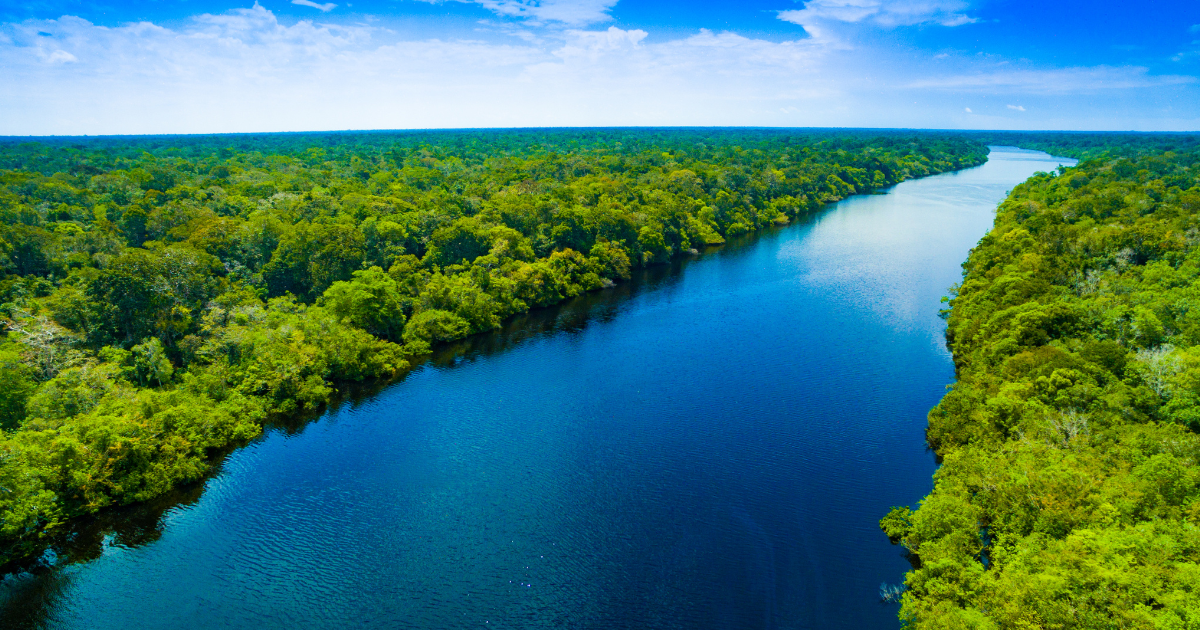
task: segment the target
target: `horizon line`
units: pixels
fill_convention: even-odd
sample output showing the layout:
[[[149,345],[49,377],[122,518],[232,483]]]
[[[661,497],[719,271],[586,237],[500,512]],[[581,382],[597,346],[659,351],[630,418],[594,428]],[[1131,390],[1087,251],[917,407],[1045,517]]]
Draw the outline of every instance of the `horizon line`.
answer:
[[[34,135],[0,135],[0,143],[17,140],[34,141],[41,139],[65,140],[70,139],[90,139],[184,138],[191,137],[336,134],[439,133],[468,132],[594,131],[643,130],[750,130],[777,131],[876,131],[966,134],[975,133],[1086,134],[1167,135],[1185,136],[1195,134],[1200,134],[1200,130],[1184,131],[1173,131],[1033,129],[965,129],[898,127],[807,127],[715,125],[711,126],[673,126],[632,125],[628,126],[570,126],[522,127],[440,127],[418,128],[304,130],[233,132],[118,134]]]

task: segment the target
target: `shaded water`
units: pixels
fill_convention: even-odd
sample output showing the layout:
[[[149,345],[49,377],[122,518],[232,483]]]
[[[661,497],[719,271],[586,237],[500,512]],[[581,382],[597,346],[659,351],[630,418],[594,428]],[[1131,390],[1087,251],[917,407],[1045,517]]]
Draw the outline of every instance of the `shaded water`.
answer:
[[[937,311],[946,288],[960,279],[960,261],[991,225],[994,207],[1017,182],[1068,160],[997,146],[986,166],[901,184],[885,194],[850,198],[807,222],[738,242],[690,261],[651,270],[627,284],[519,318],[502,331],[462,343],[397,384],[292,430],[277,429],[229,456],[219,474],[175,503],[112,517],[80,535],[95,537],[96,559],[8,578],[0,586],[0,611],[6,626],[81,628],[543,628],[896,628],[896,606],[879,601],[879,584],[900,582],[908,563],[878,530],[877,521],[893,505],[916,503],[930,488],[935,461],[924,445],[925,415],[954,376]]]

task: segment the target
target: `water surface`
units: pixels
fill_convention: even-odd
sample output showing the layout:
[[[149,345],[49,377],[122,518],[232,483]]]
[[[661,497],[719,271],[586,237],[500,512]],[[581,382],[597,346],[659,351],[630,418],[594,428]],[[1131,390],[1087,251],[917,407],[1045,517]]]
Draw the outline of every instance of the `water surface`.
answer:
[[[924,444],[925,415],[954,377],[938,300],[960,277],[960,263],[991,224],[995,205],[1031,173],[1073,161],[995,146],[987,165],[901,184],[884,194],[850,198],[808,221],[738,242],[683,263],[651,269],[628,284],[519,318],[502,331],[462,343],[384,391],[344,405],[299,428],[275,429],[227,458],[220,472],[178,503],[147,507],[80,535],[96,537],[94,560],[6,578],[0,588],[0,615],[16,627],[125,629],[237,628],[301,630],[311,628],[897,628],[896,607],[879,601],[880,582],[899,583],[909,564],[876,526],[890,506],[913,504],[929,491],[936,461]]]

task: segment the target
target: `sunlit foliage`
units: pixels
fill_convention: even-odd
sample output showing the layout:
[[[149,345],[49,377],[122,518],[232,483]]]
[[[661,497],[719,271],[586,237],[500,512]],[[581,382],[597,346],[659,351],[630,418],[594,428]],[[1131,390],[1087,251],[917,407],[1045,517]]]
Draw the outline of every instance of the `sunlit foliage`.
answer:
[[[950,301],[948,334],[959,380],[929,416],[928,439],[944,459],[933,491],[916,510],[896,508],[880,523],[885,531],[912,552],[915,565],[908,577],[900,616],[915,628],[1191,628],[1200,620],[1200,345],[1200,153],[1151,152],[1132,159],[1110,157],[1123,151],[1104,151],[1105,157],[1034,177],[1018,187],[1000,207],[993,230],[981,240],[964,265],[965,277]]]

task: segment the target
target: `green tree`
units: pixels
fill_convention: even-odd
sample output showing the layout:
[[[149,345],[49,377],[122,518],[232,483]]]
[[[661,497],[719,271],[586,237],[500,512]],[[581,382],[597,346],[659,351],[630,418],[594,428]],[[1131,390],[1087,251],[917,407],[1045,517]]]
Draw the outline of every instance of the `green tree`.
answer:
[[[139,384],[145,385],[151,382],[155,382],[160,386],[170,381],[174,372],[174,368],[161,342],[155,337],[149,337],[131,349]]]
[[[320,303],[330,310],[342,322],[365,330],[384,339],[399,340],[406,320],[405,313],[406,300],[401,293],[397,282],[379,267],[354,272],[352,280],[334,282],[325,292]]]
[[[0,429],[11,431],[19,428],[26,416],[26,403],[37,387],[34,368],[22,362],[19,354],[12,348],[1,348],[0,353]]]
[[[433,342],[453,340],[464,336],[470,331],[470,324],[464,319],[450,312],[434,309],[419,312],[413,315],[404,331],[404,340],[410,343],[415,342],[428,344]]]

